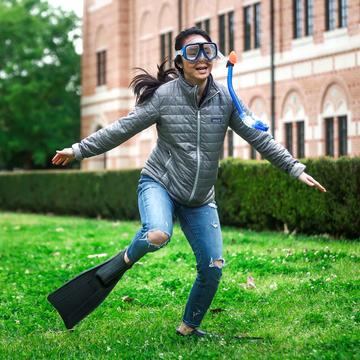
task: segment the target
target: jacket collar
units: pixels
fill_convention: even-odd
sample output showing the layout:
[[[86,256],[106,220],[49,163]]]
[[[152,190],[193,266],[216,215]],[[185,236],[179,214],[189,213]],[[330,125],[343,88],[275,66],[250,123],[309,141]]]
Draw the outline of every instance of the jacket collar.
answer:
[[[198,86],[196,85],[192,85],[187,82],[182,74],[179,74],[179,76],[178,81],[183,92],[188,99],[197,107],[199,107],[198,103],[197,102],[197,96]],[[209,83],[208,88],[207,94],[205,95],[205,99],[203,99],[202,104],[206,102],[207,100],[215,95],[219,92],[219,90],[215,83],[211,74],[208,78]]]

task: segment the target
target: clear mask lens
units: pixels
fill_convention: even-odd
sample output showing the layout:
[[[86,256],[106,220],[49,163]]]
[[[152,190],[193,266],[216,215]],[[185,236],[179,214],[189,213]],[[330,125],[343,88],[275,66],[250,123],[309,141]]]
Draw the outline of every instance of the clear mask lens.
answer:
[[[185,51],[184,55],[185,59],[191,61],[195,61],[199,59],[201,55],[206,59],[212,61],[210,60],[214,60],[217,56],[217,48],[216,44],[212,43],[199,43],[197,44],[190,44],[186,46],[185,47]]]
[[[204,53],[205,53],[207,58],[210,59],[214,59],[217,55],[217,48],[215,44],[204,44],[203,49]]]
[[[196,44],[192,45],[187,46],[185,50],[186,58],[190,60],[195,60],[199,55],[200,50],[200,46]]]

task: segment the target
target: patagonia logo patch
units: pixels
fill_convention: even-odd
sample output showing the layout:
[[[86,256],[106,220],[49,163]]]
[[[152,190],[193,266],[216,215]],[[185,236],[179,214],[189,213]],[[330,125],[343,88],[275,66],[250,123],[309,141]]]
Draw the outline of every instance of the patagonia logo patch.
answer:
[[[224,120],[220,117],[215,117],[211,118],[211,123],[217,124],[221,124],[223,121]]]

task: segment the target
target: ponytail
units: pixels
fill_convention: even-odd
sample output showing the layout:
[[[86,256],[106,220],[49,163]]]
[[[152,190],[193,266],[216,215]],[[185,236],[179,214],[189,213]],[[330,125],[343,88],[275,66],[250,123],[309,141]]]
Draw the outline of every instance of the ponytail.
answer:
[[[138,105],[151,98],[155,91],[163,84],[170,81],[175,79],[179,76],[177,71],[173,68],[165,69],[165,67],[168,62],[167,58],[159,65],[157,65],[158,71],[156,78],[150,74],[145,70],[141,68],[134,68],[143,72],[143,73],[135,76],[132,80],[129,87],[133,89],[134,94],[136,97],[136,104]]]

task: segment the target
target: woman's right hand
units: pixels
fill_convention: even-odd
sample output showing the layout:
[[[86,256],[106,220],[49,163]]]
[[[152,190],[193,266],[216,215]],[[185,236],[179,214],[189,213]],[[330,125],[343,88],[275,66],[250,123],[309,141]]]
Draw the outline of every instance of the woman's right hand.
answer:
[[[74,152],[72,148],[65,148],[62,150],[58,150],[57,149],[56,154],[52,159],[52,164],[57,165],[62,165],[64,166],[71,162],[71,161],[75,159]]]

